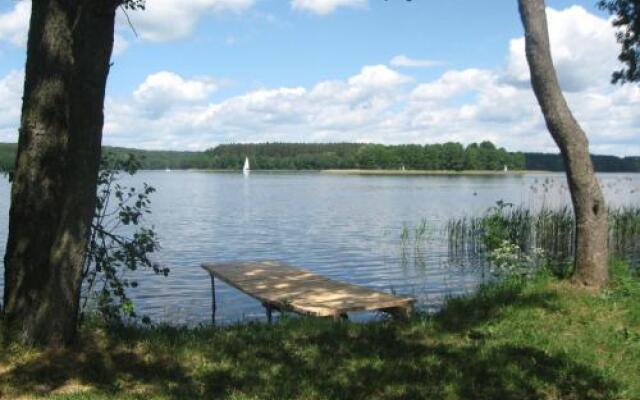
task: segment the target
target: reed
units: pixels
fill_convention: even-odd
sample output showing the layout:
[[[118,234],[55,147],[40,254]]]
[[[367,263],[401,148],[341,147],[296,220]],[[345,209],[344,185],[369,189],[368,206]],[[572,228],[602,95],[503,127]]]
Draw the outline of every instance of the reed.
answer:
[[[557,271],[571,264],[575,251],[575,222],[573,211],[569,205],[556,208],[544,207],[535,212],[528,208],[500,202],[481,216],[453,218],[448,221],[446,229],[450,259],[458,259],[482,256],[495,248],[497,244],[505,240],[518,245],[523,253],[530,253],[536,249],[542,250],[545,261]],[[609,248],[612,257],[624,259],[635,265],[640,261],[640,206],[627,206],[609,209]]]
[[[414,232],[414,246],[419,249],[422,245],[422,244],[426,237],[427,231],[427,219],[423,217],[419,224],[415,227]]]
[[[620,255],[630,254],[637,257],[640,256],[640,207],[623,207],[614,210],[610,210],[610,230],[609,241],[611,250]]]
[[[430,226],[426,218],[422,218],[416,226],[411,229],[405,224],[403,224],[400,234],[400,258],[402,267],[407,267],[412,260],[414,267],[423,269],[426,267],[427,263],[425,256],[425,245],[430,236],[429,235],[433,230]]]
[[[400,238],[401,256],[401,263],[403,267],[407,266],[409,261],[408,248],[410,233],[408,226],[404,223],[401,230]]]

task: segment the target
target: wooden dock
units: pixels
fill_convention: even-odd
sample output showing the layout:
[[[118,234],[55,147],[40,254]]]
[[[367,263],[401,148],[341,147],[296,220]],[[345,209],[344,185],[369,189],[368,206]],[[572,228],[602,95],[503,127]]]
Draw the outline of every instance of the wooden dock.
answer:
[[[216,308],[215,289],[215,277],[235,288],[260,301],[266,309],[269,322],[273,310],[282,312],[289,311],[300,314],[338,319],[347,317],[347,312],[370,311],[381,311],[386,312],[398,318],[406,318],[411,313],[415,299],[406,297],[399,297],[364,287],[337,281],[315,274],[309,271],[278,262],[232,262],[228,263],[206,263],[201,266],[210,273],[212,282],[212,304],[214,321]]]

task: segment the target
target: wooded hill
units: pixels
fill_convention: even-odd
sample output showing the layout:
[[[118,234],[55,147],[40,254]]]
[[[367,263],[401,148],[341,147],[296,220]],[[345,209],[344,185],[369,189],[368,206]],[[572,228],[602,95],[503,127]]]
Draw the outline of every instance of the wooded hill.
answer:
[[[242,168],[245,157],[249,157],[253,170],[312,170],[335,169],[384,169],[395,170],[405,168],[409,170],[502,170],[505,165],[511,170],[529,170],[564,171],[564,162],[558,154],[509,152],[503,148],[498,148],[489,141],[467,145],[452,142],[441,144],[419,145],[391,145],[348,143],[284,143],[234,144],[220,145],[209,150],[197,152],[179,151],[157,151],[105,146],[104,152],[122,156],[131,153],[141,158],[144,169],[211,169],[238,170]],[[592,155],[596,170],[602,172],[640,172],[640,157],[621,157],[602,155]],[[0,143],[0,169],[7,170],[13,167],[17,145],[13,143]]]

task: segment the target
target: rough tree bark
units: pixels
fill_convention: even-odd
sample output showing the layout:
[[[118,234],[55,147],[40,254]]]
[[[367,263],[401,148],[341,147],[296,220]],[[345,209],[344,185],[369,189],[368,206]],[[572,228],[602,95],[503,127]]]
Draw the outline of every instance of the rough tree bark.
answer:
[[[552,61],[544,0],[519,0],[519,8],[525,32],[526,54],[530,70],[532,87],[542,111],[549,131],[560,149],[564,162],[576,219],[575,264],[572,280],[576,284],[597,289],[605,285],[608,279],[608,217],[604,198],[593,168],[589,153],[587,137],[573,116],[562,93]]]
[[[73,340],[76,332],[82,267],[96,196],[96,180],[100,159],[105,89],[113,43],[116,2],[108,0],[33,0],[28,39],[24,91],[18,149],[12,188],[8,239],[5,258],[4,324],[11,340],[48,345],[64,344]]]

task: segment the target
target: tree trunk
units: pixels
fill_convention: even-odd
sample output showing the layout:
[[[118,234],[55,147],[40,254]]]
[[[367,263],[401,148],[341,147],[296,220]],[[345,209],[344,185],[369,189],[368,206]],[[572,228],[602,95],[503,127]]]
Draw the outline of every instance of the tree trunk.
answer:
[[[608,279],[608,223],[607,210],[602,192],[594,171],[589,153],[587,137],[573,116],[562,93],[552,61],[549,40],[544,0],[519,0],[519,8],[525,32],[526,53],[531,75],[531,83],[551,135],[559,147],[566,165],[566,172],[576,219],[575,263],[572,281],[580,285],[597,289],[605,285]]]
[[[4,322],[10,338],[21,342],[54,345],[69,343],[76,334],[82,268],[96,196],[96,181],[100,158],[105,88],[112,48],[115,16],[115,2],[100,0],[33,0],[27,48],[27,58],[21,124],[11,197],[8,239],[5,258]]]

